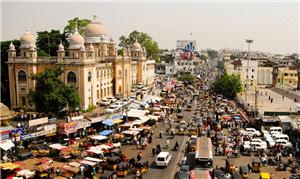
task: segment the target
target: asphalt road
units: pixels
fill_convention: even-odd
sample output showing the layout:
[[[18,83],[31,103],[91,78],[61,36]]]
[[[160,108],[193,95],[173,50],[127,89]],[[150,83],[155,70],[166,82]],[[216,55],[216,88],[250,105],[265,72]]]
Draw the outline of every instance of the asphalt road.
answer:
[[[131,158],[132,157],[136,157],[139,151],[143,152],[143,159],[144,159],[148,160],[150,167],[147,173],[146,173],[142,176],[146,179],[170,179],[174,178],[176,173],[179,169],[178,165],[181,161],[183,157],[185,144],[187,139],[188,139],[188,136],[178,135],[176,135],[174,139],[169,138],[172,136],[168,135],[164,135],[162,140],[159,137],[159,132],[161,129],[165,132],[166,127],[163,126],[161,122],[160,122],[157,127],[158,128],[153,128],[154,133],[153,138],[153,142],[145,149],[137,149],[135,145],[132,145],[122,146],[122,150]],[[154,163],[155,159],[152,154],[152,148],[156,146],[158,143],[162,147],[162,151],[168,151],[172,154],[172,159],[168,167],[162,168],[160,168],[156,167]],[[192,112],[184,111],[183,114],[186,121],[191,118]],[[176,142],[177,140],[179,143],[179,150],[173,152],[173,148]],[[169,139],[170,144],[168,149],[164,146],[166,146],[166,140]],[[128,179],[133,177],[133,175],[128,175],[128,176],[124,178],[128,178]],[[180,123],[175,122],[174,126],[176,126]],[[175,112],[174,115],[176,114]]]

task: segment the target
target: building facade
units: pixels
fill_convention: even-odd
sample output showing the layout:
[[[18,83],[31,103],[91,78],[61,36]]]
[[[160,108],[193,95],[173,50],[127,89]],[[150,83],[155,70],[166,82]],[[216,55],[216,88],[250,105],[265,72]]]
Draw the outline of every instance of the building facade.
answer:
[[[55,67],[59,66],[63,68],[63,73],[59,78],[66,84],[73,85],[79,93],[80,99],[80,107],[86,109],[90,106],[98,104],[102,98],[109,96],[116,95],[129,96],[131,91],[131,87],[139,82],[145,86],[150,86],[154,83],[155,69],[155,61],[146,59],[146,51],[137,41],[132,45],[131,49],[125,49],[122,56],[117,54],[116,45],[113,39],[106,40],[106,30],[103,24],[97,20],[95,15],[91,22],[85,29],[84,36],[80,36],[76,27],[75,32],[69,36],[69,45],[67,49],[61,44],[58,45],[57,56],[53,57],[41,57],[37,56],[36,41],[32,33],[28,30],[21,37],[20,54],[16,54],[16,50],[13,44],[10,44],[8,52],[8,62],[10,86],[10,99],[12,108],[29,105],[27,97],[29,91],[35,89],[35,81],[30,79],[31,74],[35,74],[41,72],[47,68]]]

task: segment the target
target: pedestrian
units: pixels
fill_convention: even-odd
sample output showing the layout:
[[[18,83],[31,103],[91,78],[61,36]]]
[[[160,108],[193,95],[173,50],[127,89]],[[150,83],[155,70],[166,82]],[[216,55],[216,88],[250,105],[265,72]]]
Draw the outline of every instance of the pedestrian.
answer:
[[[137,160],[140,161],[142,157],[142,153],[140,151],[137,156]]]
[[[186,164],[187,159],[186,154],[182,160],[182,165]]]
[[[273,98],[271,98],[271,103],[273,103]]]
[[[269,100],[271,100],[271,97],[269,95]]]
[[[80,167],[81,175],[84,176],[84,170],[85,168],[82,164]]]
[[[155,147],[152,148],[152,154],[154,158],[156,152]]]
[[[58,167],[56,170],[56,175],[59,176],[60,175],[60,171]]]
[[[169,144],[169,139],[167,139],[166,142],[166,147],[168,150]]]
[[[284,102],[284,96],[283,94],[282,99]]]
[[[138,150],[139,149],[139,145],[140,143],[138,139],[136,142],[136,146]]]

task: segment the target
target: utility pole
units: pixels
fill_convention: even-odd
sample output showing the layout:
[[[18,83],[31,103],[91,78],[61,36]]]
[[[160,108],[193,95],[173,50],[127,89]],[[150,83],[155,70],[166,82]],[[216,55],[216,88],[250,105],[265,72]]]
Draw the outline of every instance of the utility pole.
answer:
[[[258,93],[256,85],[255,87],[255,104],[254,117],[255,119],[257,116],[258,110],[257,106],[258,102]]]
[[[247,101],[248,84],[249,82],[249,70],[250,56],[250,44],[254,42],[253,41],[252,39],[246,39],[246,43],[248,44],[248,48],[247,61],[247,72],[246,77],[245,92],[245,101]]]

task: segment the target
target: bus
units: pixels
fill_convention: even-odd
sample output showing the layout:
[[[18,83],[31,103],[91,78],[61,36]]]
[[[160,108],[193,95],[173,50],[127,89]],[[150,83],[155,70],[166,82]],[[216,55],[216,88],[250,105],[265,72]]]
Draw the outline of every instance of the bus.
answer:
[[[198,137],[197,140],[195,155],[195,169],[207,170],[212,171],[213,169],[213,160],[212,145],[211,138],[207,137]]]

